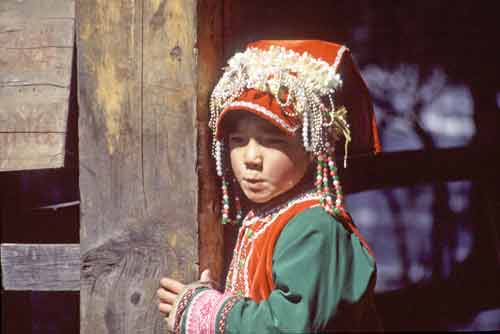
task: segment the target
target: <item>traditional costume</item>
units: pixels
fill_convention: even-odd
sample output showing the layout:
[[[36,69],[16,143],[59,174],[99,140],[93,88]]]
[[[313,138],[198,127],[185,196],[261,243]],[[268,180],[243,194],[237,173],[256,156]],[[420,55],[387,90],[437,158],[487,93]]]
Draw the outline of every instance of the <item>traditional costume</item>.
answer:
[[[174,318],[174,331],[181,333],[235,333],[320,332],[340,330],[378,330],[379,326],[374,308],[373,293],[376,276],[376,268],[373,253],[353,223],[343,204],[343,196],[335,161],[362,154],[372,154],[380,150],[371,101],[366,87],[346,47],[323,41],[260,41],[250,44],[244,52],[238,53],[230,59],[222,77],[213,91],[210,105],[211,117],[209,125],[213,131],[213,153],[222,187],[222,222],[241,225],[223,293],[201,283],[190,284],[179,296],[170,315]],[[270,122],[287,134],[301,136],[305,150],[311,152],[316,162],[314,183],[307,187],[302,184],[287,195],[279,204],[269,208],[245,211],[241,204],[241,193],[229,167],[225,147],[224,116],[234,110],[250,112]]]

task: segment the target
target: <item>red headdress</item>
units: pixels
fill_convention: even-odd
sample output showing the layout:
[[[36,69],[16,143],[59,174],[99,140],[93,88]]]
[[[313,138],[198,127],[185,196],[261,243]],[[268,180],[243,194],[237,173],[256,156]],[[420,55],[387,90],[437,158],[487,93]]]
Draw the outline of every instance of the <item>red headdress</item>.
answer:
[[[244,52],[237,53],[230,59],[222,77],[214,89],[210,101],[211,116],[209,125],[213,131],[214,139],[213,153],[217,164],[217,174],[222,178],[223,200],[223,222],[229,221],[229,204],[228,185],[223,164],[224,139],[224,130],[221,126],[223,117],[232,110],[244,110],[255,114],[267,120],[289,135],[300,134],[306,151],[313,152],[318,162],[316,181],[316,187],[323,200],[323,205],[328,212],[335,215],[345,215],[340,184],[336,171],[334,158],[336,151],[343,151],[345,164],[348,157],[377,153],[380,148],[371,99],[366,86],[346,47],[338,44],[316,40],[263,40],[249,44]],[[335,187],[335,195],[330,190],[330,185]],[[237,212],[236,221],[241,218]],[[344,145],[335,145],[343,141]]]

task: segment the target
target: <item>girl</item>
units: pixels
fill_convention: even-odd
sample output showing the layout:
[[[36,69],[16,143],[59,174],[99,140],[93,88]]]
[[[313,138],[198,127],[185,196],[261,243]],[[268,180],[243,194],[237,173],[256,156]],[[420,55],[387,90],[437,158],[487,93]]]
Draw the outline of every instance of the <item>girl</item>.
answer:
[[[371,102],[367,89],[345,46],[322,41],[258,41],[249,45],[243,53],[238,53],[230,59],[223,75],[213,91],[210,104],[211,116],[209,125],[213,132],[213,154],[222,189],[222,223],[233,223],[241,226],[223,293],[211,287],[209,271],[203,271],[200,281],[187,285],[169,278],[162,278],[158,292],[160,311],[166,315],[169,329],[177,333],[240,333],[319,332],[343,330],[376,330],[380,328],[374,308],[373,297],[376,269],[372,252],[354,225],[345,209],[336,161],[343,158],[345,166],[348,156],[377,152],[379,148]]]

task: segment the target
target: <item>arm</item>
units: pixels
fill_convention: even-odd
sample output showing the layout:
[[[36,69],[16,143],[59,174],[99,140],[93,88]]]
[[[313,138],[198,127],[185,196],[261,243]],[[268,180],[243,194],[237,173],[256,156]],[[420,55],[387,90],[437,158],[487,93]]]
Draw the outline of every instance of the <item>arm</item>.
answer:
[[[273,259],[273,272],[275,287],[267,300],[257,303],[248,298],[236,300],[232,297],[223,295],[213,290],[202,291],[190,303],[182,316],[181,332],[190,333],[204,332],[202,328],[213,328],[215,333],[220,333],[222,327],[226,333],[260,333],[307,332],[323,330],[331,327],[344,305],[355,305],[369,288],[369,283],[374,271],[374,261],[362,247],[357,237],[344,229],[342,225],[318,207],[307,210],[292,219],[283,230],[276,244]],[[208,327],[198,326],[206,322]]]

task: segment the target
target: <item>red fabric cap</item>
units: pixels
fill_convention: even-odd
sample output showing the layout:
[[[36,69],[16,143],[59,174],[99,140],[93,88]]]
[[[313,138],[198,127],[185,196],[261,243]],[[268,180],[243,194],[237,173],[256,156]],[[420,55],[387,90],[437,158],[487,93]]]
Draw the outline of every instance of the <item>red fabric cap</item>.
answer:
[[[257,48],[262,50],[266,50],[273,46],[279,46],[296,52],[302,54],[306,52],[313,57],[324,61],[331,65],[333,65],[337,57],[338,52],[342,46],[338,44],[330,42],[318,40],[262,40],[254,42],[247,45],[247,48]]]
[[[282,109],[272,94],[254,89],[249,89],[242,93],[242,95],[227,107],[223,110],[217,122],[216,129],[216,135],[217,139],[221,139],[224,135],[224,131],[220,126],[222,120],[227,113],[233,110],[241,110],[250,112],[270,122],[289,135],[293,135],[295,131],[300,125],[300,119],[286,115],[285,111],[292,115],[293,115],[293,107],[287,107]]]
[[[347,121],[350,125],[351,133],[348,156],[372,154],[380,151],[380,144],[373,109],[372,101],[365,83],[360,74],[358,69],[353,60],[348,49],[342,49],[342,45],[318,40],[262,40],[248,44],[246,48],[255,48],[266,50],[273,46],[283,47],[301,54],[306,52],[311,56],[333,65],[337,62],[337,71],[340,75],[343,82],[342,86],[335,94],[335,105],[340,106],[345,106],[348,111]],[[225,115],[232,110],[244,110],[255,114],[270,122],[288,134],[292,134],[301,124],[301,120],[290,116],[285,113],[293,115],[293,108],[288,107],[283,110],[276,100],[271,94],[254,89],[250,89],[245,91],[222,111],[216,125],[216,138],[221,139],[224,135],[220,125]],[[337,144],[336,154],[343,154],[343,145]],[[346,52],[338,54],[341,49]]]

